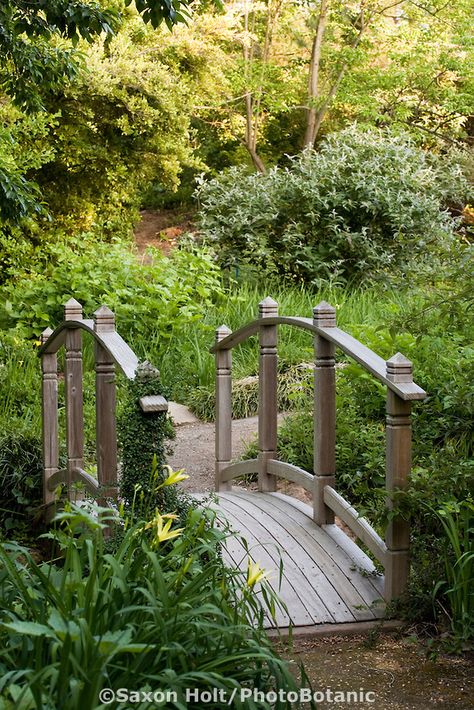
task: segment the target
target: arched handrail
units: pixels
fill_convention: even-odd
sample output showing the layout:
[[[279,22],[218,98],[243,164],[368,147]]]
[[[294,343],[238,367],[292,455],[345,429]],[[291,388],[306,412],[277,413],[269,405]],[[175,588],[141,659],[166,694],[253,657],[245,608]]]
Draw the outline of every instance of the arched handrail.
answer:
[[[278,316],[278,303],[267,297],[259,305],[259,318],[232,333],[225,324],[216,330],[216,343],[211,349],[216,359],[216,454],[215,481],[217,490],[230,490],[232,478],[257,472],[260,492],[276,491],[276,478],[280,477],[297,483],[313,494],[313,518],[318,525],[333,525],[335,513],[371,551],[385,567],[385,599],[392,599],[402,592],[408,579],[409,559],[409,523],[399,515],[391,514],[384,542],[373,528],[336,492],[336,461],[335,457],[336,403],[335,351],[336,345],[387,387],[386,424],[386,483],[388,508],[393,507],[393,493],[407,487],[411,466],[411,402],[424,399],[427,393],[412,380],[412,363],[399,353],[386,361],[346,332],[336,327],[336,309],[323,301],[313,309],[313,318]],[[314,461],[312,474],[277,459],[277,352],[278,330],[279,325],[289,325],[311,332],[314,338],[315,359],[314,396]],[[254,335],[258,335],[260,348],[259,380],[258,459],[232,464],[232,349]]]
[[[39,350],[39,356],[57,353],[61,347],[65,344],[68,331],[77,329],[85,331],[91,335],[95,340],[107,353],[125,376],[129,379],[134,379],[137,366],[138,366],[138,358],[121,336],[115,330],[107,332],[97,332],[94,327],[94,321],[90,319],[83,320],[65,320],[50,334],[42,345]]]
[[[320,336],[333,343],[349,356],[355,360],[375,377],[404,400],[423,400],[426,396],[426,392],[414,382],[406,382],[398,383],[394,382],[387,377],[387,368],[385,360],[349,334],[336,327],[321,327],[314,324],[312,319],[302,317],[271,316],[257,319],[235,331],[218,342],[210,350],[214,353],[220,351],[232,349],[254,335],[258,334],[263,326],[280,325],[288,325],[299,328]]]
[[[42,345],[39,350],[42,364],[42,417],[43,439],[43,498],[46,505],[55,501],[54,490],[59,483],[67,484],[67,495],[71,496],[71,485],[79,480],[90,490],[97,491],[103,501],[107,497],[117,497],[117,472],[116,391],[115,376],[116,366],[129,379],[134,379],[138,364],[138,358],[116,330],[114,313],[104,305],[94,313],[93,320],[82,319],[82,305],[72,298],[64,306],[64,321],[54,331],[48,328],[42,333]],[[96,418],[97,483],[84,469],[84,436],[82,338],[83,330],[94,338]],[[59,470],[58,392],[58,363],[57,354],[61,346],[65,347],[64,373],[65,393],[67,467]]]

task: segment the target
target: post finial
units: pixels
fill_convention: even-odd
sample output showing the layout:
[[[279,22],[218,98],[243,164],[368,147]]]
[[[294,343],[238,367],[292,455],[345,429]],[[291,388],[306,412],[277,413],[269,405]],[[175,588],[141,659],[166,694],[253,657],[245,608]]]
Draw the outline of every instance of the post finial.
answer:
[[[227,325],[223,324],[221,326],[217,328],[215,334],[215,338],[216,342],[219,342],[232,333],[231,329],[230,329]]]
[[[82,306],[75,298],[70,298],[64,306],[64,320],[82,320]]]
[[[413,382],[412,367],[412,362],[399,352],[386,361],[386,371],[387,379],[395,383],[409,383]]]
[[[336,309],[325,301],[321,301],[318,305],[313,308],[313,319],[314,325],[321,327],[336,327]]]
[[[268,296],[260,302],[258,306],[259,318],[274,317],[278,316],[278,304],[275,300]]]
[[[112,310],[106,306],[102,305],[95,311],[93,315],[94,323],[94,328],[95,332],[115,332],[115,316]]]
[[[48,339],[53,332],[52,328],[48,327],[41,333],[41,343],[44,344],[45,344]]]

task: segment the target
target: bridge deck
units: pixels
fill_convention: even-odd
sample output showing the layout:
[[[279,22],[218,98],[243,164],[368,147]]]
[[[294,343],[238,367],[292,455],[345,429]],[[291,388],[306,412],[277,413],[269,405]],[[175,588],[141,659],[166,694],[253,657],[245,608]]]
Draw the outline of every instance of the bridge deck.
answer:
[[[300,627],[318,624],[372,621],[384,615],[384,605],[382,597],[383,577],[375,574],[373,563],[362,550],[335,525],[319,527],[312,521],[312,509],[302,502],[279,493],[266,493],[248,492],[234,487],[231,492],[218,493],[217,510],[225,516],[233,529],[247,541],[250,556],[270,573],[270,582],[286,606],[288,613],[277,609],[276,620],[279,627],[288,627],[290,618],[293,626]],[[248,562],[248,553],[238,536],[231,536],[226,543],[225,555],[230,563],[246,570]],[[280,580],[280,561],[283,561],[283,574]],[[275,625],[269,618],[267,627]]]

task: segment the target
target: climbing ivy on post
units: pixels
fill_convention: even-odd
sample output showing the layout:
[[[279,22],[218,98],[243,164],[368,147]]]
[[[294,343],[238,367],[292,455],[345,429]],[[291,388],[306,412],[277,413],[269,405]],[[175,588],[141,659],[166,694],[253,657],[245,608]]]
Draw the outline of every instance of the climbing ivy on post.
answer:
[[[168,471],[162,469],[166,464],[167,442],[174,437],[174,429],[165,411],[144,413],[140,405],[140,398],[152,395],[160,395],[167,396],[167,392],[161,381],[159,371],[147,361],[138,366],[135,379],[128,382],[126,399],[118,420],[118,434],[121,450],[120,496],[127,506],[131,506],[134,499],[143,502],[150,511],[156,508],[165,512],[172,512],[178,508],[178,497],[175,486],[163,487],[156,490],[157,486],[167,477]],[[152,481],[152,466],[155,471],[156,480]],[[157,464],[153,465],[155,456]]]

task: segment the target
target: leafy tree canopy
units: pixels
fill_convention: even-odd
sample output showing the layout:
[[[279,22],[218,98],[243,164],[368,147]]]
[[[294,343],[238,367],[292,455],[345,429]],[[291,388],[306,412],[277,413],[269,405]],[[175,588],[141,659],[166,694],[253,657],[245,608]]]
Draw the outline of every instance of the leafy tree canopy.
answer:
[[[109,37],[119,28],[122,19],[121,6],[104,8],[99,2],[74,0],[7,0],[0,5],[0,86],[13,100],[18,107],[31,111],[44,109],[44,95],[58,91],[65,82],[73,78],[78,72],[78,55],[73,48],[81,38],[89,43],[102,33]],[[189,2],[185,0],[136,0],[135,6],[142,19],[156,28],[164,21],[170,29],[176,23],[185,21]],[[131,5],[132,0],[125,0],[125,5]]]

